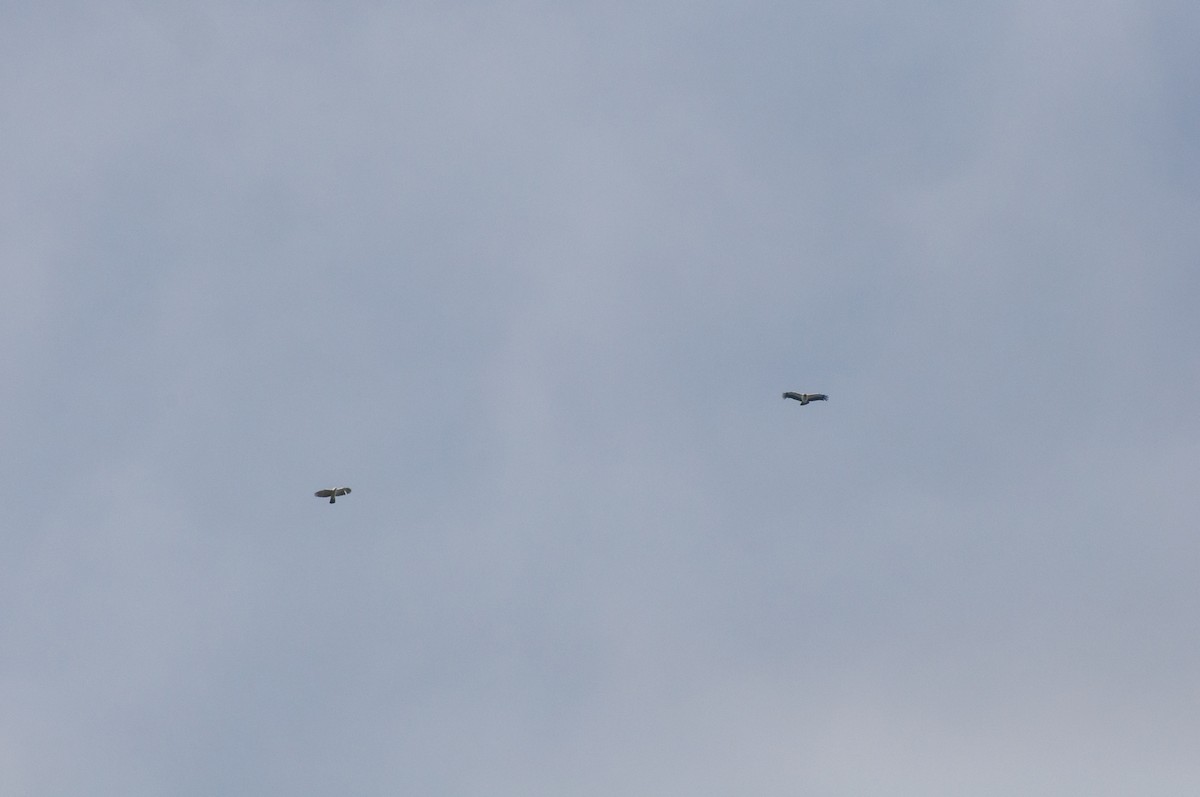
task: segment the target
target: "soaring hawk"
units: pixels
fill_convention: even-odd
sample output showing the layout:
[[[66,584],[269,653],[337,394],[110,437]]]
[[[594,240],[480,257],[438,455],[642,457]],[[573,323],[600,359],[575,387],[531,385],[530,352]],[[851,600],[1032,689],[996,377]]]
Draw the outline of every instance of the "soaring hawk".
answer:
[[[806,394],[788,391],[782,394],[784,399],[791,399],[799,401],[802,406],[814,401],[827,401],[829,397],[825,394]]]
[[[314,495],[317,497],[324,498],[328,497],[330,504],[336,503],[336,497],[343,496],[351,493],[351,488],[347,487],[338,487],[340,488],[328,489],[324,489],[317,491]]]

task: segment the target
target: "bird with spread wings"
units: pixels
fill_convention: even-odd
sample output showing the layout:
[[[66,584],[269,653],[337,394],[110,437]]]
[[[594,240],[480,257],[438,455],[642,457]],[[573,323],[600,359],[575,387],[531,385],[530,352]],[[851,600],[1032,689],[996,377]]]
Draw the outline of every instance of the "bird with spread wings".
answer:
[[[323,489],[316,492],[314,497],[325,498],[329,498],[329,504],[336,503],[336,497],[347,495],[351,493],[351,488],[347,487],[340,487],[331,489]]]
[[[800,402],[802,406],[814,401],[827,401],[829,397],[825,394],[808,394],[789,391],[782,394],[784,399],[792,399]]]

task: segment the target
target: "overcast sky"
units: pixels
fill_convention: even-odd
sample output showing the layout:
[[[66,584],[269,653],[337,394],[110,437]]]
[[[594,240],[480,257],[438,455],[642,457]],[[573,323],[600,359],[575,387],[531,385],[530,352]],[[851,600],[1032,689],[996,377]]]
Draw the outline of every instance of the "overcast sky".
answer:
[[[1200,364],[1200,9],[1182,0],[919,2],[162,2],[0,4],[0,469],[9,488],[0,513],[0,794],[17,796],[432,795],[479,797],[814,795],[1101,797],[1200,791]],[[829,402],[800,407],[782,391],[828,392]],[[355,491],[332,507],[311,493],[343,484]]]

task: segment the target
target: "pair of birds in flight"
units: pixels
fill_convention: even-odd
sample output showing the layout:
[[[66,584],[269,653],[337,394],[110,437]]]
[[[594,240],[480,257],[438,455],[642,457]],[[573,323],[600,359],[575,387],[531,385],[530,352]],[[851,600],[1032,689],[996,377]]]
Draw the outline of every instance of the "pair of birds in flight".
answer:
[[[814,401],[827,401],[829,397],[825,394],[811,394],[789,391],[782,394],[783,399],[792,399],[798,401],[803,406]],[[351,488],[347,487],[340,487],[336,488],[323,489],[316,492],[314,497],[325,498],[329,498],[329,504],[335,504],[336,498],[352,493]]]

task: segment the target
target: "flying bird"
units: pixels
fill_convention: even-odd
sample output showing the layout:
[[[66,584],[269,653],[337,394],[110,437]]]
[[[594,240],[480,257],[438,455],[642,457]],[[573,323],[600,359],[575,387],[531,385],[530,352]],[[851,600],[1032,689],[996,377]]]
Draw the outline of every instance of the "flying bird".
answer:
[[[791,399],[799,401],[802,406],[814,401],[827,401],[829,397],[825,394],[806,394],[789,391],[782,394],[784,399]]]
[[[336,497],[343,496],[351,493],[351,488],[347,487],[338,487],[340,488],[318,490],[314,495],[317,497],[324,498],[328,497],[330,504],[336,503]]]

